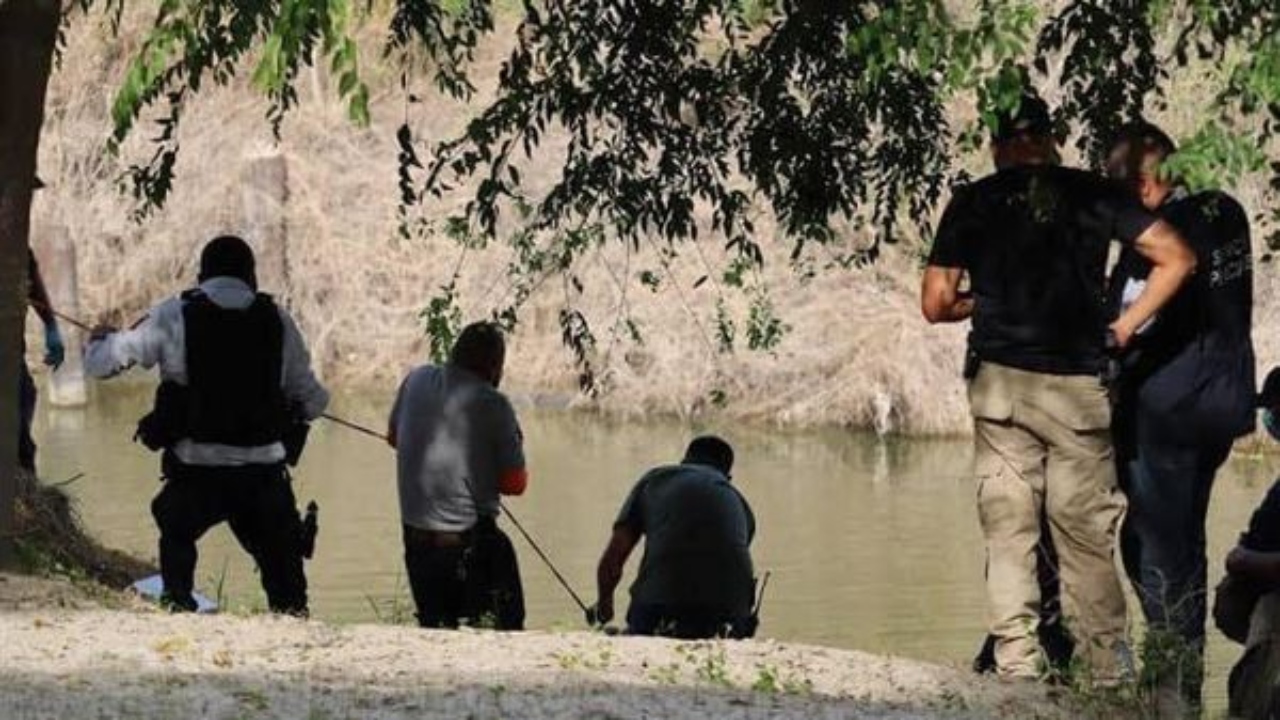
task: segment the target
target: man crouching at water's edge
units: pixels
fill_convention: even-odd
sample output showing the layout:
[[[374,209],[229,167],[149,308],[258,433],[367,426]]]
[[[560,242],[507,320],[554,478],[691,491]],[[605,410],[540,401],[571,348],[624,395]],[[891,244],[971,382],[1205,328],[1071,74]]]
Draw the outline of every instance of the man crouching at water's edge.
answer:
[[[597,570],[598,598],[592,621],[608,624],[614,614],[613,596],[626,561],[642,536],[645,540],[645,549],[637,578],[631,588],[632,601],[626,617],[627,632],[638,635],[658,635],[687,639],[701,639],[717,637],[743,638],[754,636],[757,620],[752,608],[754,589],[752,562],[749,548],[755,534],[755,518],[747,501],[730,482],[734,451],[725,441],[712,435],[692,440],[681,463],[655,468],[644,475],[630,492],[614,524],[612,537],[602,556]]]

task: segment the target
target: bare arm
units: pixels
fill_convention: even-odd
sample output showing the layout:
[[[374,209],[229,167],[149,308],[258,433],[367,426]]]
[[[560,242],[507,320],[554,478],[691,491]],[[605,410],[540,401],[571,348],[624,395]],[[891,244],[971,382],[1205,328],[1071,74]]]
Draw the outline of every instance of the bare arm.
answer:
[[[925,270],[922,283],[921,298],[922,314],[931,323],[950,323],[961,322],[970,318],[973,312],[974,304],[972,296],[959,290],[964,271],[960,268],[939,267],[930,265]]]
[[[1153,265],[1144,291],[1110,327],[1121,347],[1126,347],[1136,331],[1155,315],[1177,292],[1195,270],[1197,261],[1194,253],[1180,234],[1170,225],[1163,221],[1156,221],[1135,240],[1135,249]]]
[[[614,593],[621,579],[625,564],[631,553],[639,541],[640,535],[627,526],[620,523],[614,527],[612,536],[599,562],[597,570],[597,601],[596,606],[598,622],[607,623],[614,617]]]

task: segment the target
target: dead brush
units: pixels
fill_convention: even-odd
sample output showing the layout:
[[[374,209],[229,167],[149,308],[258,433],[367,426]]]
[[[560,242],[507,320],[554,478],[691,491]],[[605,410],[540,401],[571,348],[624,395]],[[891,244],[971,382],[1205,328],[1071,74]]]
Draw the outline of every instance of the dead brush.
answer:
[[[136,579],[157,572],[154,566],[122,552],[104,547],[85,532],[71,498],[60,488],[40,483],[31,473],[19,471],[16,510],[16,537],[20,556],[30,572],[65,576],[75,580],[86,579],[110,588],[120,590],[129,587]]]

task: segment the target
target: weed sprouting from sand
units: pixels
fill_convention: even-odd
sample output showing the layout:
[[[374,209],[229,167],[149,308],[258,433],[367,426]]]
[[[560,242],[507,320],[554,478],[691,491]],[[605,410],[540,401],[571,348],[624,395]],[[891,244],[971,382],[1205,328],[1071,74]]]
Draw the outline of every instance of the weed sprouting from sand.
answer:
[[[405,599],[404,576],[400,573],[396,573],[395,583],[391,593],[388,597],[382,598],[367,594],[364,597],[376,621],[382,624],[403,625],[411,625],[416,622],[414,610],[410,601]]]
[[[656,666],[650,669],[647,674],[650,679],[655,682],[662,685],[675,685],[679,683],[681,675],[681,665],[676,661]]]
[[[753,691],[770,694],[807,695],[813,691],[813,682],[808,678],[785,672],[773,665],[766,663],[756,664],[757,675],[751,687]]]
[[[706,643],[683,643],[676,646],[676,651],[686,664],[694,670],[695,677],[702,683],[723,687],[734,687],[733,681],[730,676],[727,655],[722,643],[716,642]]]
[[[559,651],[551,654],[562,669],[571,671],[581,669],[585,670],[600,671],[609,669],[614,659],[613,650],[606,642],[596,647],[593,653],[577,647],[571,650]]]

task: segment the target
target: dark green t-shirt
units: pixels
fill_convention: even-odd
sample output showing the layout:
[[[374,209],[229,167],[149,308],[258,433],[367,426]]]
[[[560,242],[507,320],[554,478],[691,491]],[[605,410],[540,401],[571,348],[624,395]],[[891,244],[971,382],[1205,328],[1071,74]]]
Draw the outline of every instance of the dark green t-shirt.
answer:
[[[710,467],[693,464],[658,467],[645,474],[631,491],[620,512],[615,525],[627,527],[645,538],[645,548],[637,579],[631,587],[632,602],[718,610],[743,617],[750,613],[753,599],[753,570],[749,547],[755,532],[755,520],[749,505],[723,474]]]

